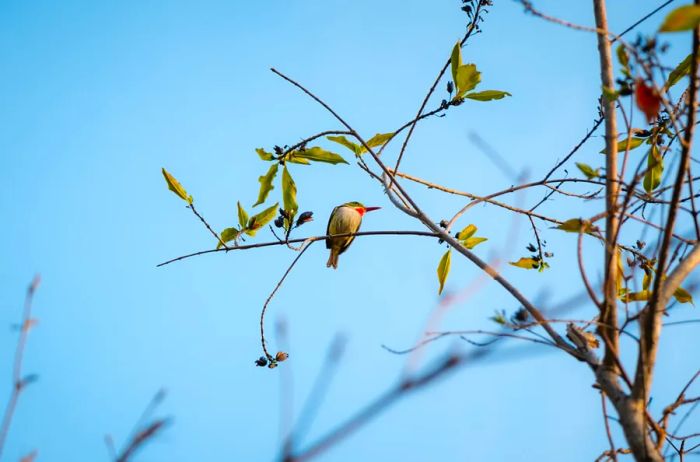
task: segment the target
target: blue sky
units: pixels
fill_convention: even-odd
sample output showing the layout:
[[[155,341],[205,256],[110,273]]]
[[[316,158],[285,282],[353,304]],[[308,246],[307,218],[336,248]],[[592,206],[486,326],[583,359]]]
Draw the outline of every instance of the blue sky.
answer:
[[[291,360],[275,371],[252,367],[259,352],[258,321],[260,306],[295,254],[281,248],[204,256],[157,269],[157,262],[214,245],[213,239],[163,182],[160,167],[169,169],[194,196],[198,209],[218,230],[236,224],[236,200],[250,207],[257,197],[257,177],[267,169],[254,152],[255,147],[291,144],[318,131],[341,128],[321,107],[269,71],[273,66],[312,89],[364,134],[390,131],[411,118],[466,22],[457,1],[113,2],[2,0],[0,4],[0,138],[3,225],[0,231],[0,326],[9,326],[19,318],[24,289],[36,271],[44,278],[34,306],[39,323],[26,350],[25,371],[38,373],[41,379],[23,394],[4,455],[13,461],[36,447],[40,460],[106,461],[105,433],[122,442],[151,396],[162,386],[170,392],[160,412],[174,417],[174,425],[139,455],[141,461],[273,460],[279,447],[280,380],[286,373],[284,400],[296,413],[306,398],[333,337],[342,332],[349,341],[330,390],[306,441],[313,440],[394,382],[406,359],[383,351],[382,344],[400,348],[412,345],[438,301],[435,268],[444,248],[425,238],[358,238],[335,271],[325,269],[326,250],[316,244],[304,256],[271,305],[267,328],[273,333],[276,320],[286,319]],[[572,148],[593,123],[599,86],[595,36],[565,29],[525,15],[516,1],[494,5],[479,35],[463,51],[465,61],[476,63],[482,72],[482,89],[506,89],[514,97],[490,103],[471,102],[419,126],[403,163],[404,171],[478,194],[501,189],[512,183],[468,141],[473,131],[499,151],[513,167],[538,178]],[[475,364],[402,402],[324,456],[321,460],[520,460],[592,460],[607,447],[599,405],[589,370],[560,354],[542,351],[537,355]],[[331,208],[350,199],[384,208],[366,217],[363,230],[421,228],[393,208],[376,184],[352,165],[291,166],[301,208],[315,212],[316,220],[301,229],[301,235],[323,233]],[[502,271],[530,297],[552,306],[581,290],[574,259],[575,241],[540,226],[555,256],[551,271],[539,274],[505,266]],[[490,207],[476,207],[459,224],[474,223],[489,241],[478,248],[479,255],[517,259],[531,240],[526,222],[519,220],[517,239],[511,239],[512,217]],[[697,370],[698,337],[682,326],[662,348],[657,387],[660,404]],[[442,329],[491,328],[494,309],[513,311],[518,305],[491,282],[446,315]],[[410,185],[410,191],[435,220],[451,216],[464,201]],[[620,31],[657,5],[658,1],[610,2],[610,28]],[[592,24],[591,2],[540,1],[537,7],[579,23]],[[17,335],[8,328],[0,337],[1,397],[9,394],[12,353]],[[476,267],[455,258],[447,291],[459,291],[480,275]],[[543,209],[562,219],[598,209],[557,199]],[[599,167],[600,134],[583,148],[578,159]],[[671,37],[670,64],[687,54],[687,40]],[[602,248],[590,241],[586,249],[593,278]],[[427,348],[426,361],[458,345],[448,341]],[[654,31],[663,17],[658,14],[638,30]],[[541,190],[520,198],[530,205],[541,198]],[[678,319],[696,316],[690,308],[682,307]],[[591,317],[590,306],[574,313]],[[256,242],[272,238],[263,231]]]

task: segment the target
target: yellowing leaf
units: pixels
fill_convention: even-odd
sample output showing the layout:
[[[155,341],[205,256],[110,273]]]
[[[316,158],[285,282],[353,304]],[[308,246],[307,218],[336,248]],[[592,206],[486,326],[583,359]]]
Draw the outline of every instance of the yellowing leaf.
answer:
[[[260,176],[258,180],[260,183],[260,187],[257,202],[252,206],[254,207],[263,203],[264,203],[270,191],[274,189],[272,183],[277,173],[279,163],[275,163],[271,165],[268,171],[264,176]]]
[[[646,139],[633,137],[631,138],[627,138],[622,140],[617,143],[617,148],[618,152],[625,152],[627,149],[632,150],[638,147],[644,143]],[[600,150],[601,155],[606,153],[605,149]],[[629,139],[629,148],[627,147],[628,143]]]
[[[672,10],[666,17],[659,30],[661,32],[675,32],[691,30],[697,27],[700,23],[700,6],[692,5],[684,5]]]
[[[298,205],[296,199],[297,188],[285,165],[282,175],[283,205],[284,210],[290,214],[290,220],[296,213],[298,209]]]
[[[643,279],[642,285],[642,289],[644,290],[648,290],[650,286],[652,279],[652,273],[650,269],[644,268],[645,273]]]
[[[327,136],[326,138],[330,141],[340,144],[347,148],[357,155],[361,154],[363,150],[363,147],[357,144],[350,141],[344,136]]]
[[[577,162],[576,165],[579,170],[585,175],[587,179],[591,179],[598,178],[600,175],[600,170],[599,168],[594,170],[593,168],[586,164]]]
[[[190,204],[192,204],[193,200],[192,196],[187,194],[185,190],[175,177],[174,177],[162,167],[162,173],[165,179],[169,189],[176,194],[176,195]]]
[[[249,218],[247,213],[241,205],[239,200],[237,204],[238,214],[239,224],[241,228],[245,228],[248,222]]]
[[[275,203],[274,205],[264,210],[258,214],[250,218],[247,227],[243,230],[246,234],[250,236],[254,236],[259,229],[266,225],[276,217],[279,203]]]
[[[681,303],[690,303],[694,305],[692,296],[688,291],[681,287],[679,287],[679,288],[675,290],[673,295],[678,302]]]
[[[488,240],[487,238],[481,237],[472,237],[462,241],[462,244],[468,249],[472,249],[477,245]]]
[[[470,224],[469,224],[457,234],[457,239],[460,240],[465,240],[471,237],[476,233],[477,229],[476,225]]]
[[[643,186],[646,192],[650,193],[660,185],[663,171],[663,159],[659,152],[657,147],[653,145],[649,152],[647,162],[647,170],[644,177]]]
[[[449,274],[451,263],[451,249],[449,249],[442,257],[439,262],[437,269],[437,275],[439,283],[439,289],[438,294],[440,295],[444,288],[445,283]]]
[[[393,132],[389,133],[378,133],[368,140],[366,142],[369,147],[375,147],[380,146],[384,144],[394,136]]]
[[[270,161],[274,159],[274,158],[273,154],[266,151],[262,148],[258,148],[257,147],[256,152],[263,161]]]
[[[465,95],[465,99],[466,98],[479,101],[485,101],[498,100],[502,99],[507,96],[512,96],[509,92],[496,90],[484,90],[486,91],[476,92],[470,93]]]
[[[460,66],[462,66],[461,46],[460,41],[458,41],[453,48],[451,55],[451,65],[452,77],[453,81],[457,86],[457,73]]]
[[[578,218],[567,220],[555,228],[566,232],[579,233],[590,233],[593,231],[597,231],[597,227],[594,227],[591,222],[587,220],[583,220]]]
[[[232,240],[237,239],[241,231],[236,228],[225,228],[220,234],[220,240],[217,244],[217,249],[223,247],[222,242],[226,243]]]
[[[311,161],[323,162],[333,164],[343,163],[348,164],[343,157],[335,153],[323,149],[319,147],[312,147],[302,150],[294,151],[294,158],[300,158],[307,159]]]
[[[294,151],[287,153],[284,159],[287,162],[305,165],[310,165],[310,161],[306,158],[299,155],[300,151]]]
[[[637,301],[648,301],[650,297],[652,292],[647,290],[642,291],[623,294],[620,298],[625,303]]]
[[[624,269],[622,259],[622,253],[619,247],[616,246],[616,259],[618,274],[616,287],[619,295],[627,292],[627,289],[623,288],[624,274]]]
[[[514,262],[509,262],[510,265],[530,270],[531,269],[535,269],[540,266],[540,262],[532,258],[521,257],[518,261]]]
[[[481,74],[477,69],[476,64],[468,64],[458,67],[456,80],[457,94],[454,99],[460,99],[468,92],[475,88],[481,80]]]

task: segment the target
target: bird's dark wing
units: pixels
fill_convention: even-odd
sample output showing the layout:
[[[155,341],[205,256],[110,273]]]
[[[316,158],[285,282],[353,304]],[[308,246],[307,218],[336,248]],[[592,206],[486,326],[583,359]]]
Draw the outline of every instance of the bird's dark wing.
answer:
[[[350,236],[351,237],[348,237],[342,248],[341,247],[338,254],[340,254],[344,253],[354,240],[356,236]],[[358,232],[360,228],[361,224],[361,218],[356,229],[351,232],[355,233]]]
[[[339,207],[335,207],[329,217],[328,226],[327,224],[326,232],[326,236],[330,235],[330,223],[338,208]],[[331,246],[330,239],[326,238],[326,248],[330,250]]]

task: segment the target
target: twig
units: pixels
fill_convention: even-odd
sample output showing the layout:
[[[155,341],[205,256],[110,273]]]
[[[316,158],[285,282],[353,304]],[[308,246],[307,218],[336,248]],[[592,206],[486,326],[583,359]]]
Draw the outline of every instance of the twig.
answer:
[[[600,394],[605,427],[608,440],[610,448],[611,457],[613,461],[617,461],[617,451],[615,447],[609,422],[606,403],[606,396],[603,390]]]
[[[217,240],[220,245],[224,247],[225,250],[231,250],[223,241],[220,237],[211,227],[205,219],[199,214],[195,208],[193,202],[188,206],[192,211],[199,219],[205,226],[209,231]]]
[[[434,91],[451,63],[451,59],[448,59],[438,74],[438,75],[425,97],[420,107],[416,116],[416,120],[420,117]],[[466,33],[460,42],[460,47],[462,47],[470,37],[475,30],[478,30],[478,24],[481,19],[480,15],[483,4],[480,0],[469,24]],[[395,165],[393,171],[398,171],[405,151],[415,128],[417,122],[413,122],[410,127],[407,135],[404,140]],[[390,183],[391,186],[393,183],[393,176]]]
[[[40,276],[36,275],[28,288],[26,293],[23,312],[21,320],[20,331],[15,352],[12,376],[12,389],[8,403],[5,410],[0,431],[0,457],[1,457],[12,420],[19,398],[25,387],[34,380],[34,376],[22,377],[22,366],[25,348],[29,331],[33,325],[33,320],[31,317],[33,297],[41,281]]]
[[[266,300],[262,308],[260,318],[260,327],[261,343],[263,351],[267,359],[272,363],[274,363],[275,359],[268,351],[266,347],[266,341],[264,331],[264,319],[269,304],[274,296],[281,286],[288,275],[304,253],[316,240],[314,239],[308,239],[306,244],[303,247],[287,269],[275,287]]]
[[[351,233],[334,234],[333,237],[340,237],[353,236],[357,237],[366,236],[385,236],[389,235],[404,236],[440,237],[437,233],[422,231],[396,231],[370,231]],[[317,236],[302,238],[291,239],[285,242],[281,240],[261,243],[235,246],[228,249],[230,251],[235,251],[244,250],[297,243],[302,243],[306,241],[313,241],[324,240],[331,236],[325,235]],[[178,261],[193,257],[211,253],[226,252],[226,249],[211,249],[200,251],[174,258],[156,265],[158,268],[172,263]]]

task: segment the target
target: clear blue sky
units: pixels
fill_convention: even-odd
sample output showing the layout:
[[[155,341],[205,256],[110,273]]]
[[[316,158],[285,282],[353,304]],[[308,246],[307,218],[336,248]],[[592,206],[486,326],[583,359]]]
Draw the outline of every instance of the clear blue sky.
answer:
[[[174,416],[174,425],[139,455],[140,461],[273,460],[279,444],[280,376],[294,374],[284,398],[297,411],[309,392],[333,335],[341,331],[350,340],[329,394],[306,440],[312,440],[393,383],[404,361],[379,346],[410,347],[437,302],[435,268],[443,249],[433,241],[411,237],[358,239],[333,272],[325,268],[326,252],[321,244],[309,250],[271,305],[268,326],[272,334],[276,319],[288,320],[290,361],[274,372],[252,366],[259,354],[258,319],[261,304],[295,254],[282,248],[207,256],[156,269],[161,260],[213,246],[213,238],[166,187],[159,169],[164,166],[180,179],[216,230],[236,224],[235,201],[251,206],[257,195],[257,178],[267,167],[255,156],[254,147],[291,144],[317,131],[340,128],[319,106],[268,71],[272,65],[314,90],[366,135],[389,131],[411,118],[466,22],[456,0],[228,2],[224,1],[114,2],[1,0],[0,5],[0,183],[5,191],[0,197],[0,329],[18,320],[25,287],[36,271],[44,277],[34,308],[41,324],[31,333],[24,369],[41,377],[21,398],[4,457],[12,462],[36,447],[40,461],[107,461],[103,437],[108,433],[122,443],[149,398],[162,386],[170,392],[160,414]],[[464,61],[477,63],[483,73],[481,88],[508,90],[514,97],[491,103],[471,102],[419,127],[403,164],[406,171],[473,193],[487,193],[512,184],[469,141],[468,134],[475,131],[519,170],[527,168],[536,179],[575,144],[593,123],[600,86],[594,35],[566,30],[525,15],[516,2],[500,1],[491,10],[480,34],[464,50]],[[488,460],[590,461],[607,448],[598,399],[589,370],[562,355],[545,351],[531,358],[474,365],[399,404],[321,458],[328,461],[373,460],[427,461]],[[302,210],[313,210],[317,219],[300,233],[321,234],[332,206],[352,199],[385,208],[365,218],[364,229],[421,229],[392,208],[380,189],[355,166],[291,166]],[[529,297],[551,306],[581,289],[573,258],[575,241],[540,226],[555,256],[551,270],[540,274],[506,266],[503,270]],[[657,391],[661,406],[698,367],[698,339],[689,328],[678,328],[662,349]],[[459,223],[474,223],[489,241],[477,249],[484,258],[506,250],[509,260],[523,255],[531,236],[522,220],[515,240],[508,241],[512,218],[501,211],[480,206]],[[488,318],[498,308],[512,312],[518,305],[491,282],[445,317],[442,329],[493,328]],[[611,2],[610,27],[621,31],[660,1]],[[435,220],[450,216],[464,202],[412,186],[415,196]],[[586,25],[592,22],[591,2],[549,1],[537,2],[543,10]],[[7,328],[0,343],[0,399],[9,394],[11,363],[16,334]],[[447,291],[459,291],[480,274],[474,266],[455,258]],[[564,219],[579,216],[588,210],[557,200],[543,209]],[[597,135],[581,152],[579,159],[599,167],[602,139]],[[669,62],[687,54],[687,41],[674,37]],[[448,340],[425,351],[429,360],[455,345]],[[600,246],[587,243],[593,278]],[[657,15],[639,30],[652,31],[663,17]],[[541,191],[523,198],[529,205],[540,199]],[[680,317],[697,316],[684,306]],[[265,231],[256,240],[271,239]]]

